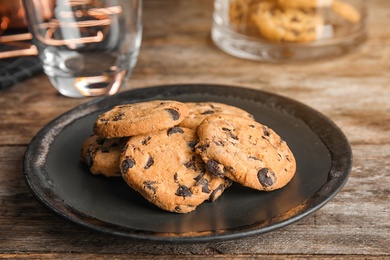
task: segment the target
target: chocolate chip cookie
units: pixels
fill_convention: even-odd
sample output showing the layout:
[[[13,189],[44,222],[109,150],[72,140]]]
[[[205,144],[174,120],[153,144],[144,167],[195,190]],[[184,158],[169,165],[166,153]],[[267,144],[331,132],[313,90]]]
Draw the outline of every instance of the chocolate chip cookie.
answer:
[[[186,104],[189,110],[189,114],[185,118],[179,125],[187,128],[196,129],[203,120],[207,117],[211,115],[218,114],[231,114],[238,115],[250,119],[254,119],[253,115],[244,110],[234,106],[216,102],[189,102],[184,104]]]
[[[81,161],[85,163],[88,167],[91,173],[98,175],[103,175],[108,177],[117,176],[121,176],[119,165],[119,161],[122,149],[124,145],[128,140],[128,138],[112,138],[110,139],[98,136],[94,134],[86,139],[83,144],[81,151]]]
[[[279,42],[308,42],[316,40],[322,33],[321,31],[324,24],[324,19],[313,10],[289,9],[281,9],[275,1],[268,0],[257,3],[256,10],[252,13],[252,18],[258,29],[261,36],[269,40]]]
[[[188,114],[188,109],[185,104],[177,101],[167,100],[157,100],[153,101],[119,105],[100,115],[96,121],[93,128],[95,134],[109,138],[128,137],[130,136],[156,132],[160,130],[172,127],[180,123]]]
[[[356,23],[360,21],[361,17],[360,13],[355,7],[350,4],[343,1],[337,0],[325,0],[321,1],[315,0],[293,0],[295,1],[287,0],[277,0],[278,5],[283,8],[309,9],[320,8],[326,8],[330,9],[335,13],[347,21],[352,23]]]
[[[228,16],[229,14],[229,19],[230,25],[239,31],[247,31],[254,27],[254,24],[251,17],[251,14],[257,3],[257,1],[251,0],[231,0],[230,2]]]
[[[285,142],[271,129],[255,121],[243,118],[233,115],[212,115],[204,120],[198,128],[199,141],[196,147],[196,152],[200,154],[206,165],[206,169],[213,173],[215,176],[226,177],[243,185],[258,190],[269,191],[281,188],[287,184],[294,176],[296,169],[296,164],[295,159],[291,151]]]
[[[162,209],[173,212],[180,213],[187,213],[193,211],[195,208],[206,200],[215,201],[230,184],[231,182],[225,178],[212,174],[205,169],[204,163],[199,155],[195,153],[195,144],[199,140],[195,130],[176,126],[161,131],[132,137],[125,146],[120,161],[120,165],[122,176],[128,185],[138,192],[150,202]]]

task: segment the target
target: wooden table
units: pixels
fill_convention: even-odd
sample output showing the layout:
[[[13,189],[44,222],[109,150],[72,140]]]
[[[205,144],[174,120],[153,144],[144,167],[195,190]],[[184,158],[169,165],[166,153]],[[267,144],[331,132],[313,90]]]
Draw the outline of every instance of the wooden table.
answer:
[[[168,258],[176,256],[233,258],[254,257],[261,259],[277,259],[281,258],[298,259],[340,259],[344,258],[359,259],[390,259],[390,253],[390,0],[369,0],[369,26],[370,38],[364,46],[352,54],[325,61],[294,64],[269,64],[239,59],[228,55],[216,48],[210,39],[212,0],[144,0],[144,36],[139,60],[131,78],[122,91],[154,85],[177,83],[213,83],[235,85],[272,92],[295,99],[312,107],[329,117],[343,130],[352,145],[354,160],[351,176],[341,192],[319,211],[296,223],[269,233],[231,241],[200,244],[164,244],[142,243],[124,238],[98,233],[64,220],[42,206],[31,194],[24,181],[22,163],[25,150],[34,135],[52,119],[90,99],[71,99],[58,95],[45,76],[41,74],[0,92],[0,258],[91,258],[127,257],[148,258],[150,254]]]

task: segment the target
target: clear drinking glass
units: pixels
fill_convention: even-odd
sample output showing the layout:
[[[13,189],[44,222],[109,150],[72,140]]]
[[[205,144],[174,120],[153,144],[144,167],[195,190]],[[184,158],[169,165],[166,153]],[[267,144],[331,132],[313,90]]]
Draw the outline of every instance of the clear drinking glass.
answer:
[[[23,0],[26,12],[29,29],[33,36],[33,42],[37,47],[44,71],[56,89],[62,94],[69,97],[98,96],[115,94],[124,83],[131,73],[136,63],[141,43],[142,31],[142,0]]]
[[[337,56],[354,50],[366,40],[366,0],[215,0],[213,17],[212,38],[215,44],[224,51],[235,56],[248,59],[273,62],[280,61],[307,60]]]

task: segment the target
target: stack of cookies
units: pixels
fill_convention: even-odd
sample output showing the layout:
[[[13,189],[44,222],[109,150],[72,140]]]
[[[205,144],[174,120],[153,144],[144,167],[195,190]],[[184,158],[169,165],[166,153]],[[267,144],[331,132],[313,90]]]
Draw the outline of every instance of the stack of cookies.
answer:
[[[121,176],[130,187],[141,194],[145,199],[164,210],[179,213],[189,213],[205,201],[215,201],[234,180],[244,186],[263,191],[270,191],[281,188],[287,184],[295,174],[296,166],[295,158],[286,143],[271,129],[255,121],[252,115],[242,109],[225,104],[213,102],[191,102],[185,103],[172,100],[156,100],[147,102],[119,105],[100,115],[93,126],[94,133],[84,141],[81,151],[81,159],[88,167],[91,173],[107,176]]]

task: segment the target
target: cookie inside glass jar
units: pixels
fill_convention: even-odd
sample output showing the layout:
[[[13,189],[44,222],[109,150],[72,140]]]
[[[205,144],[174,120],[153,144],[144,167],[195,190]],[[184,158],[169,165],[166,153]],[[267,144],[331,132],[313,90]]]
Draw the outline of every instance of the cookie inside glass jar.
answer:
[[[230,2],[228,15],[231,28],[236,32],[250,36],[259,37],[272,42],[312,42],[324,39],[329,39],[346,35],[358,29],[362,16],[357,5],[357,7],[345,0],[242,0],[232,0]]]

